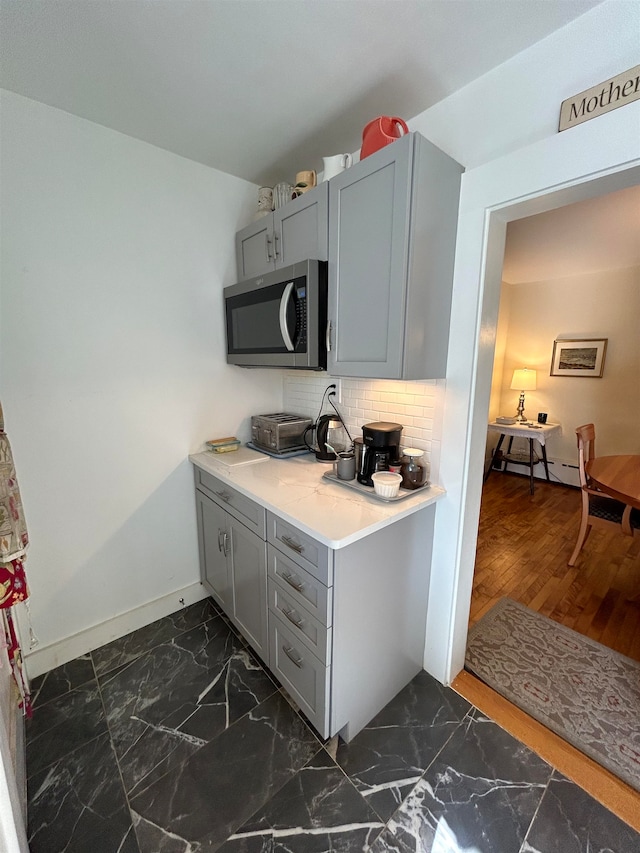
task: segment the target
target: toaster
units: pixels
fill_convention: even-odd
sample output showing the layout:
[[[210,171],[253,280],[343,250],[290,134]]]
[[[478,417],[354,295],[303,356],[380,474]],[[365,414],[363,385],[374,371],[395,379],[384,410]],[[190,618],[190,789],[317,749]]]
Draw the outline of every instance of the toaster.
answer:
[[[300,415],[288,413],[274,413],[254,416],[251,419],[251,441],[254,446],[278,453],[282,453],[292,450],[301,448],[305,446],[303,438],[305,431],[313,422],[311,418]]]

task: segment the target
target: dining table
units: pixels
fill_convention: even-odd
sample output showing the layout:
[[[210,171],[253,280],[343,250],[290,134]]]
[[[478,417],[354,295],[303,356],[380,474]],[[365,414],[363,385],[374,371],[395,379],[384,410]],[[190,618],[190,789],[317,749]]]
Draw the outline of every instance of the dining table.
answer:
[[[597,485],[599,489],[614,498],[637,509],[640,509],[640,454],[628,454],[624,455],[599,456],[586,462],[585,470],[590,480]]]

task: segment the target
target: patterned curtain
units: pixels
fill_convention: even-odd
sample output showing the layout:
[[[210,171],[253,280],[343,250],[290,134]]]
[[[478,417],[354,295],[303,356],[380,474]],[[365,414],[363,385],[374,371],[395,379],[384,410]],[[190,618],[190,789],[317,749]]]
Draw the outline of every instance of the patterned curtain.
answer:
[[[27,679],[22,667],[22,656],[14,621],[12,608],[17,603],[25,600],[29,596],[24,567],[24,562],[28,545],[28,534],[10,444],[4,429],[4,419],[0,402],[0,612],[1,620],[0,627],[3,633],[9,662],[20,694],[20,706],[29,718],[32,713],[31,698]]]

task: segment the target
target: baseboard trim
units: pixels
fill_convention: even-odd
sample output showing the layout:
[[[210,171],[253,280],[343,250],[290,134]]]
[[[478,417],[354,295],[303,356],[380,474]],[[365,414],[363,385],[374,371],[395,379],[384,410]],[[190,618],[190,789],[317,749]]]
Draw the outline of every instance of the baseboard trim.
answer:
[[[133,631],[143,627],[180,609],[208,597],[208,593],[199,581],[139,606],[131,610],[42,648],[38,647],[24,654],[24,666],[28,677],[32,679]]]

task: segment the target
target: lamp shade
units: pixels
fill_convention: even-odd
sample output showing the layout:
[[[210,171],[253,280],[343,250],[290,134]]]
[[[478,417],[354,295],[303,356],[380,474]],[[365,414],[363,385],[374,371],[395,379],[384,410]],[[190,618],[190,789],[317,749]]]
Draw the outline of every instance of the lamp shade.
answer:
[[[528,369],[518,369],[514,370],[510,390],[529,391],[536,390],[536,371],[532,369]]]

